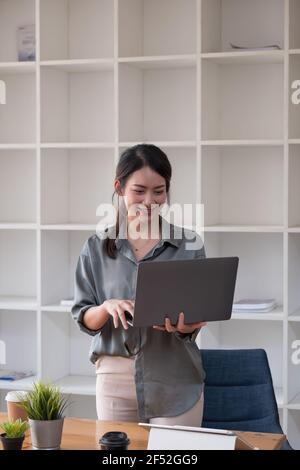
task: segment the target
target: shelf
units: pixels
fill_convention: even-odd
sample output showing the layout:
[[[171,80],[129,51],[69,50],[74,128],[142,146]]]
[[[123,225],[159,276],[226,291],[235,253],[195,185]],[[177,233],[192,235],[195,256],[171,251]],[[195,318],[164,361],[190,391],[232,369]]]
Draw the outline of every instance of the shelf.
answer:
[[[300,393],[299,393],[288,403],[287,408],[290,409],[300,410]]]
[[[284,320],[284,316],[282,306],[278,307],[272,311],[265,313],[235,313],[237,312],[232,313],[232,319],[235,320],[266,321],[282,321]]]
[[[205,226],[204,228],[204,232],[244,232],[265,233],[283,233],[284,231],[284,227],[282,226],[257,226],[235,225],[223,225],[219,224],[221,225],[215,225]]]
[[[33,383],[39,379],[35,376],[31,376],[24,379],[12,381],[8,381],[0,380],[0,390],[8,390],[29,391],[33,389]]]
[[[119,142],[118,146],[120,147],[118,148],[125,148],[133,146],[138,144],[145,143],[156,145],[156,146],[170,148],[168,147],[175,148],[184,148],[189,147],[196,148],[198,142],[194,141],[154,141],[140,140],[142,141],[137,141]]]
[[[0,299],[0,310],[28,310],[33,311],[37,309],[37,299],[33,297],[29,297],[5,296],[1,296]]]
[[[202,146],[282,146],[284,145],[284,141],[280,139],[252,139],[248,140],[244,139],[237,139],[231,140],[227,139],[223,140],[218,139],[216,140],[202,140],[201,143]]]
[[[96,376],[69,375],[55,381],[55,384],[61,389],[62,393],[76,395],[88,395],[95,396],[96,390]]]
[[[300,322],[300,309],[296,311],[288,316],[288,321],[293,322]]]
[[[71,313],[71,307],[67,306],[55,305],[44,305],[41,307],[41,311],[48,312],[66,313]]]
[[[284,58],[284,51],[278,50],[272,51],[251,51],[235,52],[207,53],[202,53],[200,57],[204,60],[208,60],[215,63],[224,65],[237,64],[258,64],[279,63],[283,64]]]
[[[171,68],[190,67],[196,67],[197,61],[196,55],[168,55],[166,56],[154,56],[144,57],[146,56],[138,57],[129,57],[119,58],[118,61],[120,64],[124,64],[132,66],[143,69]]]
[[[63,142],[51,142],[47,143],[42,143],[41,146],[42,149],[107,149],[114,148],[115,144],[112,142],[91,142],[93,143],[85,142],[69,142],[71,143]]]
[[[41,67],[44,68],[48,67],[51,69],[60,70],[66,72],[80,72],[103,71],[112,71],[114,68],[114,63],[113,59],[78,59],[76,60],[59,60],[41,61]]]
[[[0,230],[36,230],[38,226],[36,225],[38,224],[30,223],[0,223]]]
[[[27,143],[22,143],[16,144],[18,143],[12,144],[8,144],[0,144],[0,150],[34,150],[37,148],[36,144],[32,143],[26,144]]]
[[[36,63],[34,62],[0,62],[0,75],[5,75],[7,74],[12,75],[19,74],[34,73],[36,69]]]
[[[93,223],[95,224],[45,224],[41,225],[41,230],[45,230],[66,231],[96,231],[96,226],[97,224]]]

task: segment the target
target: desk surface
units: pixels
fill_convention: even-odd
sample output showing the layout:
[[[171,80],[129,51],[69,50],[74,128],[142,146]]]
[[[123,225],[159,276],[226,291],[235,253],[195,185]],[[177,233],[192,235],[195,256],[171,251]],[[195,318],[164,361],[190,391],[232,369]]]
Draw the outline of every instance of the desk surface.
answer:
[[[98,443],[101,436],[108,431],[121,431],[126,432],[131,441],[129,449],[134,450],[142,450],[147,449],[148,436],[149,431],[140,426],[136,423],[100,421],[95,420],[72,418],[65,418],[61,450],[95,450],[99,449]],[[285,435],[278,434],[243,432],[237,432],[238,437],[247,442],[254,447],[257,447],[264,450],[274,450],[280,448],[285,439]],[[30,435],[24,439],[23,450],[31,450],[31,445]],[[8,416],[4,413],[0,413],[0,423],[6,420]]]

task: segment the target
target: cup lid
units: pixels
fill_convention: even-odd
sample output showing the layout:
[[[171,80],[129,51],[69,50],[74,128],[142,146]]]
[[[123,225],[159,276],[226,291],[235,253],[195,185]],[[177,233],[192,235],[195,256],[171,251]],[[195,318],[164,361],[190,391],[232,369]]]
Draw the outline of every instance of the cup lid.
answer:
[[[105,446],[113,447],[126,446],[131,442],[128,438],[126,433],[122,432],[115,431],[111,431],[106,433],[100,438],[99,443]]]
[[[27,395],[27,392],[25,391],[12,391],[8,392],[5,398],[6,401],[13,402],[18,402],[22,401],[22,398],[25,399]]]

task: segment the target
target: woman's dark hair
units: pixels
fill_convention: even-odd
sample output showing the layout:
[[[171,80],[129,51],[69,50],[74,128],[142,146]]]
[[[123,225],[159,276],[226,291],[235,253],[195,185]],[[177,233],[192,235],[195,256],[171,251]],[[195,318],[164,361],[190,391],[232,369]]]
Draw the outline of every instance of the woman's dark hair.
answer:
[[[170,184],[172,173],[172,167],[166,154],[158,147],[152,144],[139,144],[128,148],[123,151],[120,156],[116,170],[115,179],[119,180],[121,188],[124,188],[129,177],[136,171],[144,167],[148,167],[157,173],[165,179],[167,196],[169,194]],[[112,258],[115,258],[115,252],[116,248],[115,243],[115,238],[107,237],[104,242],[104,246],[107,254]],[[118,209],[116,223],[116,238],[119,233],[119,221],[120,215]],[[117,191],[115,190],[112,197],[112,202]]]

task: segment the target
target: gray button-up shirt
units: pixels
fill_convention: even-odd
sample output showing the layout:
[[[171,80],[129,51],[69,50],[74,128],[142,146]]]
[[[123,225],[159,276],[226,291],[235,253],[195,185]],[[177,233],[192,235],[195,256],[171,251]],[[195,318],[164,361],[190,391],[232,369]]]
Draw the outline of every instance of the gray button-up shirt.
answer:
[[[145,328],[129,327],[126,331],[120,323],[116,330],[111,316],[100,330],[89,330],[83,323],[84,313],[91,307],[100,305],[107,299],[115,298],[122,299],[134,299],[138,264],[146,260],[154,261],[205,258],[205,251],[201,238],[196,232],[173,225],[162,219],[162,238],[142,260],[137,261],[127,239],[119,235],[116,240],[116,259],[110,258],[105,251],[103,234],[109,235],[114,227],[110,227],[100,233],[92,235],[85,243],[78,260],[75,277],[75,302],[72,308],[72,316],[82,330],[93,336],[90,352],[90,359],[94,364],[101,355],[108,355],[128,357],[135,356],[135,379],[139,419],[145,422],[154,417],[179,415],[191,408],[201,396],[205,375],[202,365],[200,352],[195,340],[199,330],[190,335],[157,330],[150,327]]]

